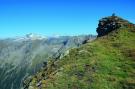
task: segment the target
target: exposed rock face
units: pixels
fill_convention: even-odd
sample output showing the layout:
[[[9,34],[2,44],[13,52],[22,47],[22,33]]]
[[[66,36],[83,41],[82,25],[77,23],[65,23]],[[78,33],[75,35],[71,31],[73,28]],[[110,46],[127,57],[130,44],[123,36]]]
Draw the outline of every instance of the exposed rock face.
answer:
[[[104,36],[105,35],[111,32],[112,31],[117,29],[123,26],[127,26],[127,22],[129,25],[129,22],[125,20],[124,20],[121,18],[117,16],[116,17],[114,13],[112,16],[107,17],[103,18],[100,20],[99,21],[98,27],[96,31],[97,31],[98,35],[98,37]]]

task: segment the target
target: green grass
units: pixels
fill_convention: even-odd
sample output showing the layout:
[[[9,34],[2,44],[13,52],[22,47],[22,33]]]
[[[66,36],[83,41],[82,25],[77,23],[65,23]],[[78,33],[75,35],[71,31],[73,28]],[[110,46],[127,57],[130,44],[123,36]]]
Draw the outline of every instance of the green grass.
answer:
[[[39,76],[41,77],[42,86],[41,84],[42,89],[135,89],[135,32],[132,32],[135,28],[130,28],[124,27],[126,28],[121,28],[103,37],[98,38],[92,42],[84,45],[79,48],[73,49],[70,50],[69,54],[65,56],[61,59],[53,62],[55,66],[48,66],[48,70],[46,71],[42,70],[40,73],[42,74],[47,73],[49,73],[45,75],[49,77],[45,80],[43,76]],[[36,89],[37,89],[36,85],[30,85]],[[31,84],[35,81],[33,78]],[[47,72],[50,71],[52,72]],[[38,73],[37,76],[39,75]]]

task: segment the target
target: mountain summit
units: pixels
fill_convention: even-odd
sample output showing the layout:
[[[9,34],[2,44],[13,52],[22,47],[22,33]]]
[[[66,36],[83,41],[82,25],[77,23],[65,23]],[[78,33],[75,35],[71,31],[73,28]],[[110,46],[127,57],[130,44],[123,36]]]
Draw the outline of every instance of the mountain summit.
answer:
[[[37,35],[39,34],[30,33],[26,35],[26,38],[33,40],[41,40],[47,38],[45,36]]]
[[[111,15],[113,16],[110,16],[103,18],[100,20],[99,21],[98,27],[96,31],[97,31],[98,35],[98,37],[106,35],[112,31],[113,31],[120,28],[121,27],[126,27],[134,25],[128,21],[123,19],[119,17],[114,14]]]
[[[8,39],[13,39],[15,41],[22,41],[35,40],[43,40],[48,38],[46,37],[38,34],[32,33],[28,33],[30,34],[25,34],[27,35],[21,37],[19,36],[18,38],[18,36],[14,38],[10,38]]]
[[[106,17],[102,19],[99,21],[99,25],[97,29],[98,34],[98,38],[91,42],[89,42],[85,44],[78,48],[71,49],[68,54],[67,54],[63,57],[61,59],[48,61],[44,66],[37,74],[30,76],[26,79],[25,79],[23,83],[24,89],[135,89],[135,36],[135,25],[129,22],[128,21],[114,15],[112,16]]]

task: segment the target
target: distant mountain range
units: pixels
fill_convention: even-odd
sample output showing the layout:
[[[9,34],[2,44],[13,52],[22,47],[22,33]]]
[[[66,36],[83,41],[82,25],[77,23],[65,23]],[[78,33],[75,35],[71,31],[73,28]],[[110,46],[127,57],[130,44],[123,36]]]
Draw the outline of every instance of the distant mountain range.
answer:
[[[45,62],[49,59],[56,59],[61,57],[65,55],[68,51],[70,49],[78,47],[89,40],[90,41],[91,41],[97,37],[93,35],[89,35],[71,36],[63,36],[51,37],[47,37],[35,34],[30,33],[23,37],[16,37],[12,38],[0,39],[0,89],[20,89],[22,86],[22,82],[24,79],[26,77],[34,74],[41,69],[44,63]]]

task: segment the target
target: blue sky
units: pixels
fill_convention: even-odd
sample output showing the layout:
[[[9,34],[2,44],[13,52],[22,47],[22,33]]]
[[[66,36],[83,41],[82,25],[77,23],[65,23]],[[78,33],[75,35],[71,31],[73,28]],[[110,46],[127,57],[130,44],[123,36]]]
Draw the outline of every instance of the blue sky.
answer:
[[[70,35],[91,34],[96,34],[96,28],[98,24],[98,20],[103,17],[111,15],[115,11],[116,15],[120,16],[134,23],[135,23],[135,0],[0,0],[0,36],[1,38],[5,37],[9,37],[20,36],[30,33],[35,33],[44,35],[48,36],[57,35]]]

